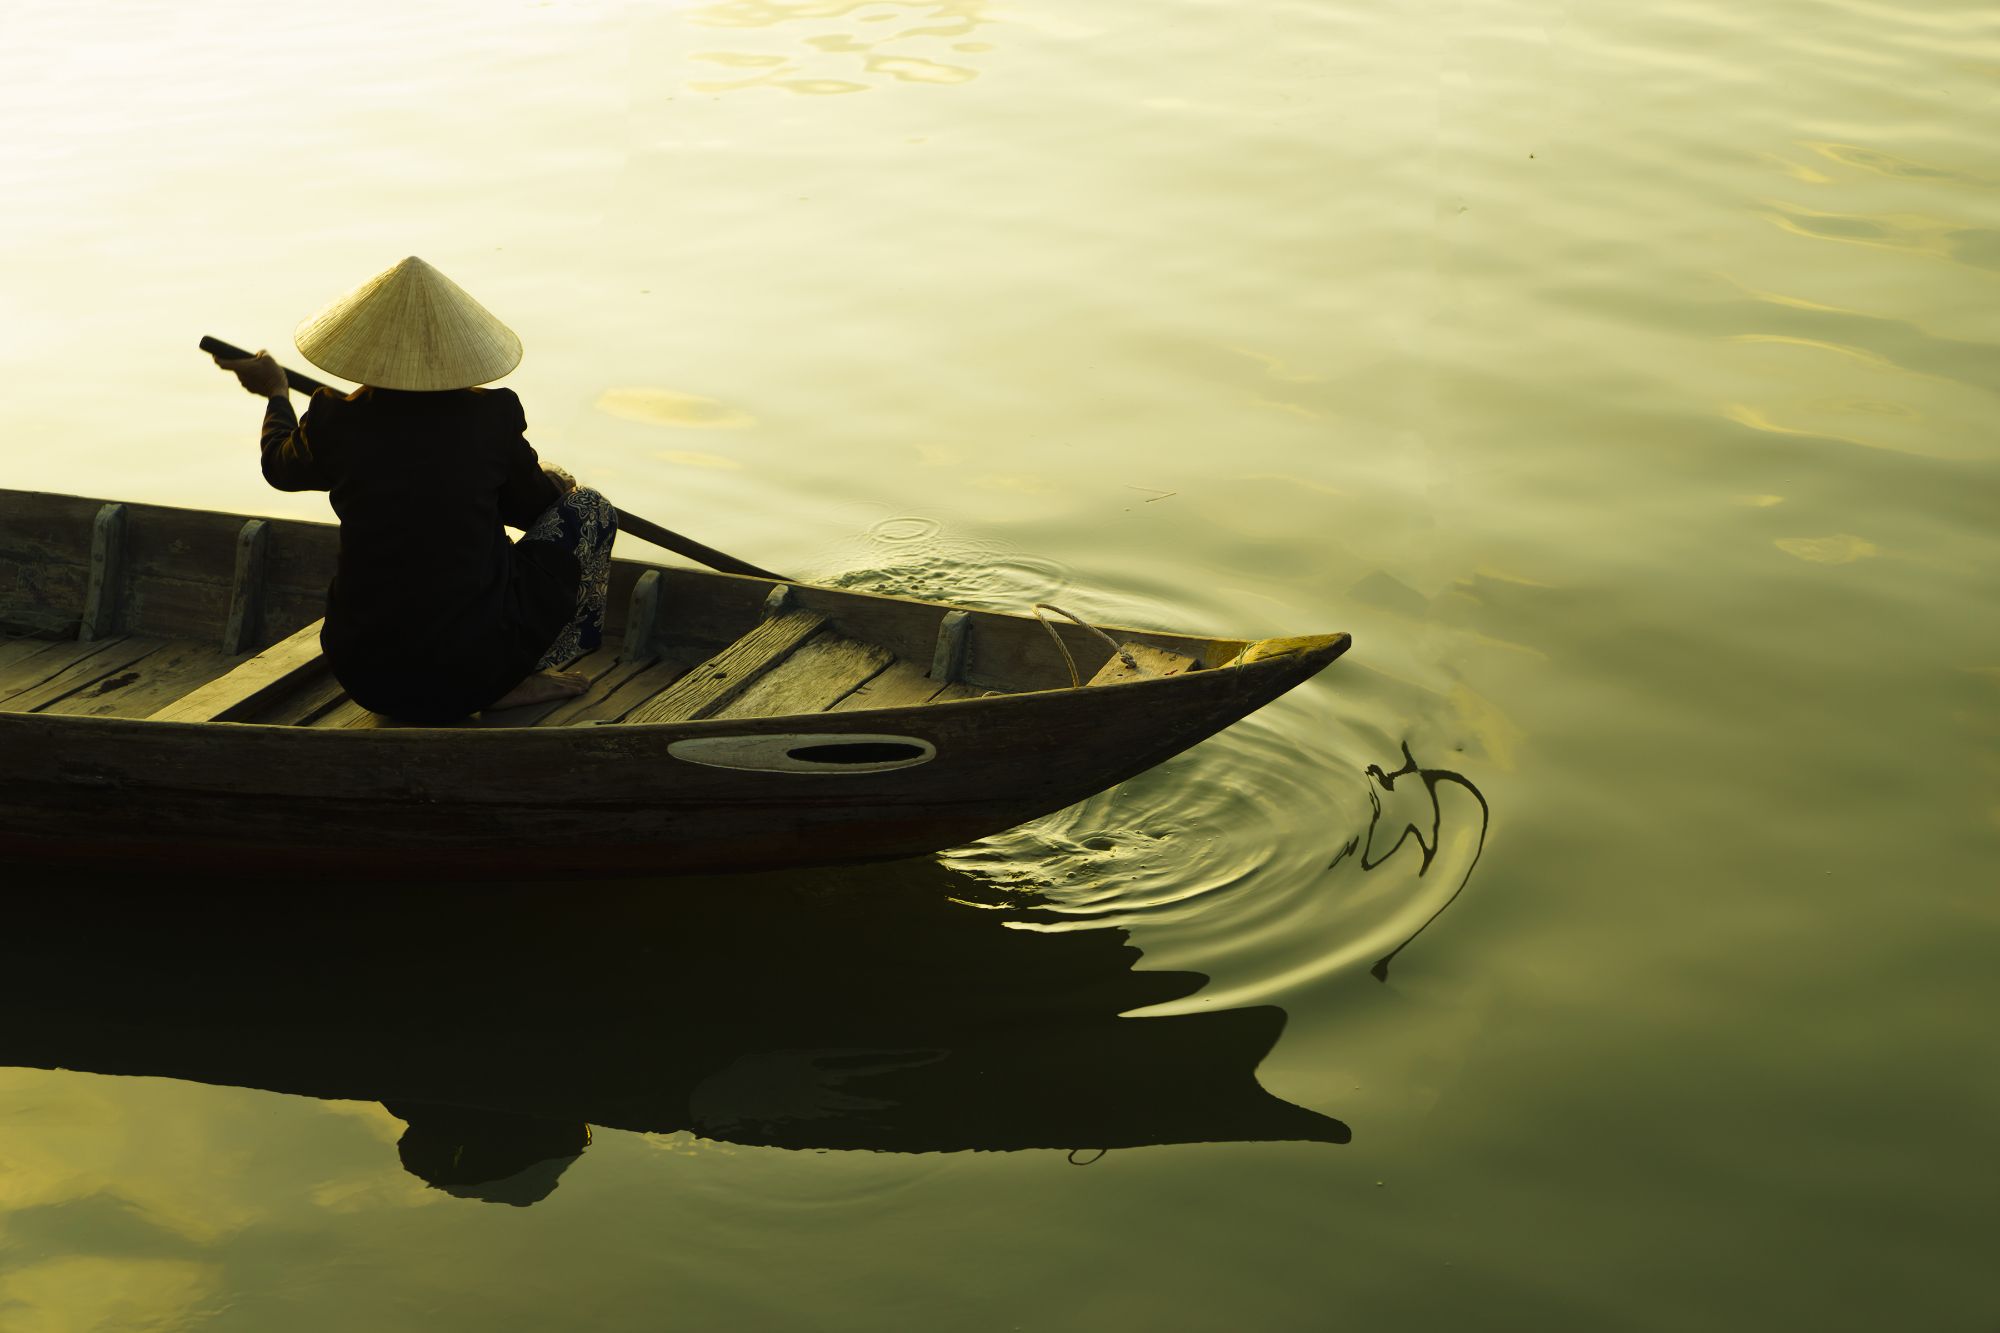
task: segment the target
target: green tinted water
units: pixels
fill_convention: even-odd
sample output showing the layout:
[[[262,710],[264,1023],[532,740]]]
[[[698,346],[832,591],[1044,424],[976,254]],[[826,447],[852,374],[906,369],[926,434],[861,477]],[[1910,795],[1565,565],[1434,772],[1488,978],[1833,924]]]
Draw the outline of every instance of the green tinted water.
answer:
[[[578,886],[400,909],[375,899],[170,915],[18,881],[4,1062],[125,1072],[0,1071],[0,1328],[13,1329],[1096,1328],[1992,1328],[1994,857],[2000,846],[2000,624],[1995,618],[2000,219],[1992,141],[2000,22],[1957,5],[1565,6],[858,3],[341,7],[15,5],[0,54],[0,345],[8,486],[317,517],[324,502],[264,491],[250,460],[257,408],[192,350],[201,333],[283,350],[298,318],[406,252],[434,261],[521,332],[531,439],[626,507],[765,565],[827,579],[1227,634],[1353,631],[1351,658],[1239,727],[1113,794],[929,865],[741,884]],[[404,1170],[378,1087],[464,1093],[469,1078],[494,1099],[588,1112],[594,1139],[529,1208],[456,1195]],[[1156,1026],[1269,1005],[1288,1019],[1256,1078],[1275,1097],[1345,1123],[1352,1142],[1206,1143],[1267,1036],[1135,1045],[1109,1014]],[[1377,982],[1368,967],[1452,898],[1465,891]],[[891,1146],[989,1147],[951,1154],[853,1150],[871,1128]]]

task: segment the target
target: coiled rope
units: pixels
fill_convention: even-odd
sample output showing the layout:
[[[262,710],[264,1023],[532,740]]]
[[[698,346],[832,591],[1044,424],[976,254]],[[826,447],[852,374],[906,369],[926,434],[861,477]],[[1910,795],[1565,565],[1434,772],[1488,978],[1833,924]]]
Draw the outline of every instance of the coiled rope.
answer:
[[[1036,617],[1054,641],[1064,659],[1072,681],[1072,688],[1080,688],[1082,683],[1074,658],[1057,629],[1043,612],[1055,612],[1103,640],[1124,665],[1135,672],[1141,670],[1134,656],[1108,634],[1061,607],[1045,603],[1037,603],[1031,607]]]

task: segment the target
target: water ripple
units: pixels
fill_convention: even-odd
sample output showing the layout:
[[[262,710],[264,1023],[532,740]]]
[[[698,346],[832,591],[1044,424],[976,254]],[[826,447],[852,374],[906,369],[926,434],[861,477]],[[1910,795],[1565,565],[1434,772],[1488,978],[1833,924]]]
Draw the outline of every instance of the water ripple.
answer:
[[[1404,742],[1398,755],[1355,766],[1261,718],[1251,718],[1171,764],[1056,814],[945,854],[947,864],[1005,891],[1032,891],[1059,922],[1044,929],[1119,927],[1132,930],[1159,966],[1195,966],[1218,979],[1199,999],[1202,1005],[1274,1002],[1309,981],[1366,966],[1385,979],[1388,962],[1449,907],[1469,881],[1485,842],[1490,811],[1486,798],[1463,773],[1421,764]]]
[[[1069,588],[1073,571],[1061,562],[1016,550],[997,540],[971,539],[948,533],[940,520],[907,514],[880,520],[865,532],[868,549],[858,554],[861,565],[824,579],[829,586],[951,602],[980,609],[1020,611],[1038,601],[1045,601]],[[852,564],[856,555],[839,562]]]
[[[692,59],[756,72],[735,81],[693,83],[694,92],[718,93],[763,87],[807,95],[840,95],[890,83],[942,85],[964,84],[977,78],[980,71],[943,53],[980,53],[991,49],[987,43],[966,41],[992,20],[986,0],[926,0],[920,3],[892,3],[887,0],[730,0],[690,11],[689,20],[701,27],[751,34],[805,25],[817,30],[800,41],[808,52],[699,52]]]

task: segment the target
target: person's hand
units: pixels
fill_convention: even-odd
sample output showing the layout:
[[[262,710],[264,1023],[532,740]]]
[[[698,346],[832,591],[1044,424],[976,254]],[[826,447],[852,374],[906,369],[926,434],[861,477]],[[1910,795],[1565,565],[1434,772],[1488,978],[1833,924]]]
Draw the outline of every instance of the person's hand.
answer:
[[[577,489],[577,483],[573,476],[564,469],[553,464],[543,463],[542,470],[555,487],[559,496],[569,494]]]
[[[265,397],[280,396],[288,392],[287,381],[282,367],[268,352],[260,350],[255,356],[244,358],[225,358],[218,355],[214,358],[218,366],[235,374],[246,391]]]

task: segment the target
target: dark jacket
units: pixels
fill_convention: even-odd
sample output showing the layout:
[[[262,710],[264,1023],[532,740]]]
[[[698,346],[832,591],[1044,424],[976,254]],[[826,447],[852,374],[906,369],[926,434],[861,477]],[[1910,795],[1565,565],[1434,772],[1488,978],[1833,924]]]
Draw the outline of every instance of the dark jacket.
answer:
[[[340,553],[321,642],[337,677],[356,703],[400,720],[427,724],[454,720],[487,706],[526,676],[575,611],[580,571],[575,554],[549,542],[510,543],[501,525],[525,529],[558,498],[527,439],[520,400],[510,389],[409,392],[364,387],[344,397],[324,388],[315,392],[301,421],[284,398],[272,398],[261,439],[265,479],[281,491],[327,490],[340,521]]]

